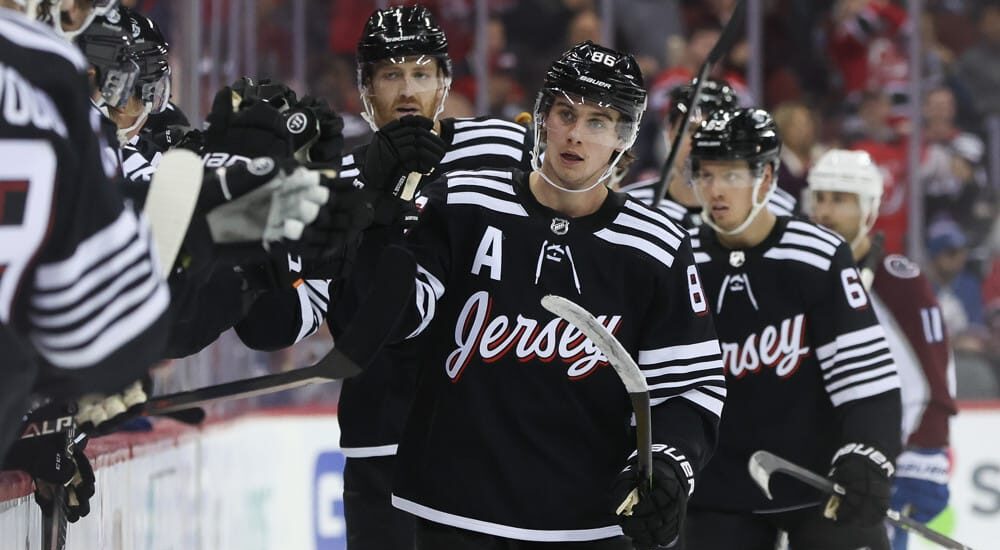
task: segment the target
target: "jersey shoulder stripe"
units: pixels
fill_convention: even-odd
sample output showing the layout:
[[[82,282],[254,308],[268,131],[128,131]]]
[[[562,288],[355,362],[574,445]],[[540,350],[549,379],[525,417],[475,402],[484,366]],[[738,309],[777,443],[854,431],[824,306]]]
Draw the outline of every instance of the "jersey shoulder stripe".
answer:
[[[633,183],[621,188],[620,191],[627,194],[647,206],[651,205],[653,201],[653,187],[656,181],[655,177]],[[664,196],[657,207],[657,210],[663,213],[673,221],[681,225],[687,213],[687,208],[680,204]]]
[[[88,64],[79,49],[57,35],[54,30],[43,24],[30,20],[21,14],[7,10],[0,10],[0,36],[9,41],[21,47],[54,54],[71,63],[80,73],[88,68]]]
[[[593,233],[596,237],[614,245],[630,248],[640,252],[643,256],[651,258],[669,268],[673,266],[674,256],[663,247],[651,241],[646,233],[638,237],[633,231],[622,231],[623,226],[615,224]]]
[[[793,219],[788,221],[777,245],[770,248],[762,255],[766,258],[777,260],[785,260],[794,261],[810,265],[822,271],[828,271],[831,265],[837,249],[844,241],[834,233],[810,223]]]
[[[473,129],[478,129],[492,127],[509,129],[518,132],[523,136],[527,133],[527,129],[523,126],[514,122],[492,117],[476,117],[472,118],[454,118],[454,128],[456,132]]]
[[[687,234],[683,226],[673,219],[663,211],[652,208],[633,197],[628,197],[623,206],[634,214],[659,226],[672,234],[679,239],[683,239]]]
[[[462,205],[477,206],[497,212],[523,217],[527,217],[528,213],[518,200],[509,176],[510,172],[486,171],[481,172],[473,171],[463,171],[458,173],[450,173],[445,176],[447,187],[447,197],[446,201],[448,205]]]
[[[784,216],[790,216],[794,215],[797,202],[794,196],[779,187],[772,194],[769,200],[768,207],[775,215]]]

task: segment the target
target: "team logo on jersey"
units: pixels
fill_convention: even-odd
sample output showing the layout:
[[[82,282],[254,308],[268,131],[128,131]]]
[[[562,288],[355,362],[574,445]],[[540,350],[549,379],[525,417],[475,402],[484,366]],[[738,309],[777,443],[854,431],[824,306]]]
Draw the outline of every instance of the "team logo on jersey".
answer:
[[[304,132],[308,125],[308,118],[303,112],[295,112],[286,120],[286,127],[290,133],[298,135]]]
[[[885,258],[884,263],[886,270],[895,277],[906,279],[910,279],[919,276],[920,272],[919,266],[908,258],[902,255],[896,254],[891,254]]]
[[[717,314],[721,312],[727,296],[727,294],[740,293],[745,293],[755,311],[759,311],[759,307],[751,286],[748,274],[746,273],[728,274],[723,280],[721,285],[717,302]]]
[[[551,231],[555,234],[560,236],[564,235],[568,232],[569,226],[569,221],[565,219],[559,218],[553,218],[550,227]]]
[[[748,374],[758,374],[762,367],[773,368],[777,376],[783,379],[789,377],[795,373],[803,360],[810,353],[810,349],[805,343],[805,314],[799,314],[792,318],[782,320],[779,326],[769,325],[758,333],[751,333],[742,343],[730,342],[720,342],[722,351],[723,364],[728,374],[735,378],[740,378]]]
[[[730,265],[734,267],[740,267],[745,263],[746,257],[744,252],[739,250],[731,251],[730,255],[729,260]]]
[[[588,376],[607,363],[607,358],[582,332],[560,318],[555,317],[543,325],[537,320],[518,315],[513,319],[505,314],[490,318],[493,302],[488,292],[480,291],[472,295],[463,306],[455,325],[455,342],[457,347],[448,356],[445,363],[446,374],[453,382],[457,382],[475,354],[485,363],[494,363],[510,353],[522,362],[537,360],[547,364],[557,358],[567,365],[566,376],[572,380],[579,380]],[[622,315],[598,315],[596,319],[614,335],[619,328],[622,320]]]

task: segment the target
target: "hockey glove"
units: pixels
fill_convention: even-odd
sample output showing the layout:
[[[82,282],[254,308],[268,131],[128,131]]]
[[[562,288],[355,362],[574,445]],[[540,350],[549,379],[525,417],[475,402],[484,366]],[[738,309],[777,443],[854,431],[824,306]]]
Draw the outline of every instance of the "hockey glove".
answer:
[[[388,123],[375,134],[367,149],[361,172],[366,182],[373,186],[387,190],[397,197],[402,191],[406,178],[412,171],[426,176],[435,170],[446,152],[447,146],[441,138],[432,132],[433,121],[425,117],[409,115]]]
[[[639,499],[632,509],[630,515],[619,515],[618,520],[625,535],[631,538],[637,550],[669,545],[679,536],[685,518],[687,501],[693,485],[693,473],[687,460],[679,459],[675,449],[657,444],[653,450],[653,463],[652,490],[647,489],[644,482],[640,487]],[[637,477],[638,457],[634,454],[617,478],[612,489],[612,510],[617,510],[640,481]]]
[[[305,228],[302,238],[288,246],[303,258],[305,277],[310,278],[334,279],[345,277],[353,264],[363,231],[372,225],[375,213],[374,203],[381,199],[380,194],[356,185],[361,183],[343,178],[324,179],[324,184],[331,192],[330,200],[321,210],[316,220]]]
[[[894,465],[882,452],[869,445],[858,443],[849,443],[838,450],[832,460],[832,467],[828,477],[845,488],[846,494],[830,496],[824,511],[826,517],[843,524],[871,526],[883,521],[889,505],[891,478],[894,472]]]
[[[235,81],[230,88],[234,92],[233,99],[234,104],[244,100],[263,101],[273,106],[280,111],[284,111],[290,108],[298,102],[297,95],[293,90],[283,83],[266,78],[257,80],[244,76]]]
[[[89,461],[82,450],[85,445],[77,446],[70,439],[73,434],[73,416],[76,411],[75,405],[50,404],[31,412],[26,418],[24,435],[11,446],[1,469],[13,469],[26,471],[34,479],[36,500],[44,515],[51,516],[53,512],[53,489],[57,486],[64,486],[66,490],[66,518],[73,523],[90,512],[89,500],[95,493],[95,476]]]
[[[92,436],[99,436],[108,434],[116,430],[127,422],[141,415],[145,404],[152,390],[152,380],[147,376],[130,384],[122,391],[118,393],[107,395],[92,394],[81,397],[77,403],[77,411],[75,418],[79,431],[85,432]]]
[[[308,160],[313,163],[334,164],[334,168],[339,168],[341,160],[343,147],[343,119],[330,108],[326,101],[308,96],[305,96],[298,102],[297,107],[307,110],[315,116],[318,122],[319,134],[308,150]]]
[[[891,507],[925,524],[942,512],[948,504],[949,494],[948,487],[950,464],[947,448],[928,449],[911,447],[906,449],[897,459],[895,477],[892,489]]]
[[[206,153],[224,153],[252,158],[263,156],[278,158],[285,158],[291,156],[294,149],[292,135],[286,127],[288,120],[286,116],[274,106],[264,101],[249,99],[244,100],[230,88],[226,87],[219,91],[214,98],[211,110],[207,118],[208,127],[203,134]]]

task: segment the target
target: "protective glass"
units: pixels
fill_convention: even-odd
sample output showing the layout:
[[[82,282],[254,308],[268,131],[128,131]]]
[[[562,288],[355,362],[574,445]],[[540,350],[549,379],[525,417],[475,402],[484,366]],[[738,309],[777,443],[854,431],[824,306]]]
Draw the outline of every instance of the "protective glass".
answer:
[[[549,134],[554,137],[569,137],[582,142],[598,144],[616,149],[625,148],[625,136],[630,135],[634,124],[629,121],[622,121],[620,116],[606,105],[563,93],[558,93],[547,113],[538,113],[541,123]]]
[[[104,103],[115,108],[123,108],[131,97],[134,86],[139,73],[139,64],[131,57],[123,60],[119,63],[102,71],[102,78],[99,84],[100,95]]]
[[[411,57],[393,58],[380,61],[374,64],[369,85],[365,91],[368,95],[397,94],[417,94],[431,92],[436,92],[444,87],[448,81],[439,67],[436,59],[429,56],[415,56]]]
[[[169,71],[153,81],[149,82],[144,82],[140,84],[140,98],[142,102],[150,107],[150,112],[155,114],[163,112],[166,108],[171,94],[171,82]]]
[[[757,179],[757,175],[748,168],[726,168],[713,170],[709,171],[702,167],[693,171],[691,178],[691,182],[696,190],[706,190],[711,187],[715,186],[719,186],[723,188],[745,188],[752,187]]]

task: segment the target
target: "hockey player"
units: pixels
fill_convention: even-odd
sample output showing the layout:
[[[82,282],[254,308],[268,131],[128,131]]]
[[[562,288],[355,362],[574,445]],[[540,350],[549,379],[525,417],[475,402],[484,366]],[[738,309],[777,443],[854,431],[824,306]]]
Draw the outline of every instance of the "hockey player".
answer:
[[[776,216],[765,206],[774,188],[781,144],[771,114],[759,109],[717,110],[693,134],[691,154],[694,191],[702,207],[703,224],[692,236],[694,254],[716,322],[729,394],[720,428],[719,447],[704,472],[688,508],[685,548],[772,549],[780,530],[787,531],[791,548],[887,550],[889,544],[882,524],[888,504],[894,457],[899,453],[899,378],[883,330],[879,325],[847,243],[831,231],[796,218]],[[747,473],[749,455],[761,448],[815,471],[825,473],[846,488],[846,495],[823,506],[826,497],[793,479],[778,479],[773,482],[774,501],[768,501]]]
[[[900,374],[903,411],[903,451],[896,461],[896,474],[892,491],[891,507],[922,522],[928,522],[947,506],[949,495],[949,417],[956,413],[954,398],[954,365],[939,306],[929,283],[916,264],[903,256],[894,253],[886,256],[873,244],[870,232],[878,214],[883,185],[881,172],[866,152],[834,149],[820,157],[808,174],[809,196],[807,203],[812,220],[840,234],[851,246],[854,260],[861,266],[862,276],[869,288],[872,305],[884,329]],[[894,530],[893,549],[906,549],[907,535],[905,531]]]
[[[689,135],[683,138],[673,168],[668,176],[667,188],[663,198],[657,207],[674,221],[687,228],[694,228],[701,224],[701,208],[691,186],[689,154],[691,141],[690,136],[697,129],[700,122],[717,109],[736,109],[739,105],[739,99],[730,85],[724,81],[709,77],[703,85],[693,119],[689,127]],[[696,81],[674,88],[670,93],[670,103],[663,138],[667,148],[671,146],[690,105]],[[648,205],[652,203],[657,177],[630,183],[620,189]],[[795,198],[780,189],[776,189],[767,206],[777,215],[793,215],[796,203]]]
[[[367,182],[383,182],[399,190],[407,177],[428,179],[453,170],[487,167],[501,169],[529,169],[531,146],[525,127],[497,118],[439,119],[451,82],[452,69],[446,36],[427,9],[421,6],[404,6],[375,11],[368,20],[357,48],[359,88],[366,118],[376,132],[370,144],[363,145],[345,157],[341,175]],[[401,548],[412,546],[414,518],[391,507],[390,494],[396,451],[414,391],[418,342],[387,348],[363,375],[345,381],[341,390],[338,414],[341,431],[341,447],[346,457],[344,501],[348,543],[350,550]],[[317,320],[328,319],[334,338],[344,330],[367,292],[383,247],[403,240],[403,224],[392,222],[367,232],[353,267],[355,273],[345,284],[330,286],[328,281],[305,280]],[[246,337],[249,321],[236,329]]]
[[[406,243],[418,264],[412,316],[400,326],[400,334],[422,339],[419,385],[399,450],[392,504],[418,517],[416,544],[419,549],[509,548],[543,541],[553,548],[632,548],[632,540],[641,548],[670,543],[677,536],[697,473],[711,454],[725,392],[717,342],[685,232],[663,215],[605,186],[615,167],[634,142],[646,101],[641,74],[633,57],[585,41],[566,52],[549,68],[535,106],[533,172],[492,169],[452,172],[428,189],[429,199]],[[548,294],[565,295],[596,314],[639,362],[651,388],[654,452],[653,490],[644,494],[630,517],[616,517],[615,510],[637,483],[630,405],[619,378],[596,347],[577,330],[544,310],[538,300]]]
[[[71,43],[21,11],[51,23],[60,34],[80,32],[93,17],[92,3],[12,2],[6,0],[0,3],[0,69],[5,85],[0,93],[0,204],[0,357],[0,458],[4,457],[33,390],[64,401],[88,392],[113,393],[140,377],[159,355],[165,340],[165,318],[169,297],[144,219],[124,204],[115,187],[108,184],[101,164],[95,135],[96,115],[90,108],[85,59]],[[71,503],[70,516],[85,513],[86,500],[93,491],[93,476],[74,476],[90,469],[80,449],[70,452],[56,438],[37,437],[21,444],[10,466],[29,467],[40,491],[44,481],[63,484],[78,500]]]

